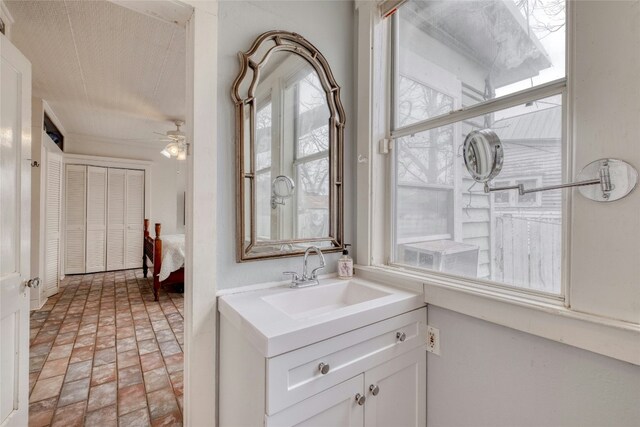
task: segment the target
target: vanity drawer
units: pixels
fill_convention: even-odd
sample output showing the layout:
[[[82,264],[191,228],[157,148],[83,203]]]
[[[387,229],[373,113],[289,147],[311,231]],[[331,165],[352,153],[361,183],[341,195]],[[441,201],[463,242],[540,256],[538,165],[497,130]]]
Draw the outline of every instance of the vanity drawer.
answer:
[[[267,389],[266,413],[270,415],[357,375],[388,360],[425,344],[424,332],[426,321],[426,308],[421,308],[317,343],[303,348],[268,359],[266,363]],[[320,367],[324,363],[326,373],[322,373]]]

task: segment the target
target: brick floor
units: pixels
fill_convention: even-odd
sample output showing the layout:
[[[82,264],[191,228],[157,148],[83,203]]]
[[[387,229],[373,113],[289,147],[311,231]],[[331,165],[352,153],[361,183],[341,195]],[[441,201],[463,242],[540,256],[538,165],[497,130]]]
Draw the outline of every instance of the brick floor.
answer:
[[[30,387],[30,404],[29,427],[54,426],[181,426],[183,399],[183,295],[168,288],[160,291],[159,302],[153,302],[152,281],[143,278],[141,270],[122,271],[69,276],[63,280],[59,294],[50,297],[42,309],[31,312]]]

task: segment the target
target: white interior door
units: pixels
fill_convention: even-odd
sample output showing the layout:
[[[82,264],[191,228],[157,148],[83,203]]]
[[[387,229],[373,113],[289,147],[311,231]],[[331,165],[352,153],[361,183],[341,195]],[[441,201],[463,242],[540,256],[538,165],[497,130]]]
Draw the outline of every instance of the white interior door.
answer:
[[[86,228],[86,166],[78,165],[67,165],[65,172],[65,265],[65,274],[77,274],[85,272],[85,250]]]
[[[26,286],[30,268],[30,214],[31,172],[30,168],[31,120],[31,66],[27,59],[11,44],[5,36],[0,34],[0,52],[1,56],[0,75],[0,287],[0,426],[26,426],[28,422],[28,377],[29,299]]]
[[[125,245],[126,251],[125,268],[142,268],[144,227],[143,221],[144,217],[144,185],[145,175],[143,170],[126,170],[126,219],[127,223]]]
[[[126,177],[127,171],[124,169],[108,168],[107,226],[107,270],[117,270],[125,268],[125,252],[126,208],[125,198],[126,192]]]
[[[59,289],[59,280],[60,276],[59,267],[61,215],[61,190],[62,168],[62,157],[59,153],[48,152],[46,156],[46,175],[45,216],[45,228],[44,232],[45,240],[43,284],[44,288],[44,293],[48,297],[57,293]]]
[[[106,233],[107,229],[106,219],[107,201],[107,168],[101,167],[87,166],[87,197],[86,220],[86,266],[85,270],[87,273],[105,271],[106,269],[106,245],[107,237]]]
[[[418,348],[370,370],[365,373],[365,388],[367,399],[365,407],[365,426],[370,427],[426,427],[426,353],[424,348]]]

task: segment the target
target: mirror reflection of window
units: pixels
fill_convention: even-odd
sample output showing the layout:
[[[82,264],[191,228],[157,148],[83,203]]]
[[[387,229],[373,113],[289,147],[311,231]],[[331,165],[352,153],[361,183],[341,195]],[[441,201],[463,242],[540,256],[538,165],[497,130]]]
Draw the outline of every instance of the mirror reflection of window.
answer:
[[[297,55],[286,52],[276,52],[272,57],[263,74],[257,92],[257,108],[255,120],[256,215],[256,233],[259,241],[313,238],[321,238],[329,235],[329,175],[329,125],[330,111],[328,107],[326,94],[316,71],[306,60]],[[293,197],[277,204],[271,204],[273,179],[280,175],[290,177],[296,185]]]
[[[272,103],[269,101],[259,106],[256,116],[255,154],[256,176],[256,232],[258,240],[267,240],[271,239],[271,181],[272,125]]]
[[[285,96],[285,100],[291,100],[293,116],[292,125],[293,146],[294,150],[292,163],[296,184],[296,210],[294,219],[295,233],[296,238],[322,237],[329,235],[329,169],[328,152],[329,146],[328,123],[330,113],[326,101],[326,96],[316,72],[309,67],[297,75],[297,79],[286,89],[289,93]]]

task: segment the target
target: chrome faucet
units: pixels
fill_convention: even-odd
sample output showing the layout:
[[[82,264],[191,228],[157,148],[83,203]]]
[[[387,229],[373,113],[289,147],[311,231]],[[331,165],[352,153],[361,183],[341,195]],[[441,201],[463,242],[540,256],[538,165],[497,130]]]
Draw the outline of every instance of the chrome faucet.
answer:
[[[295,288],[305,287],[319,284],[317,276],[319,270],[325,268],[326,264],[323,254],[319,248],[315,246],[309,246],[304,253],[302,278],[296,272],[288,271],[282,273],[285,275],[290,275],[292,279],[290,287]],[[310,275],[308,275],[308,258],[311,252],[315,252],[320,258],[320,265],[312,270]]]

